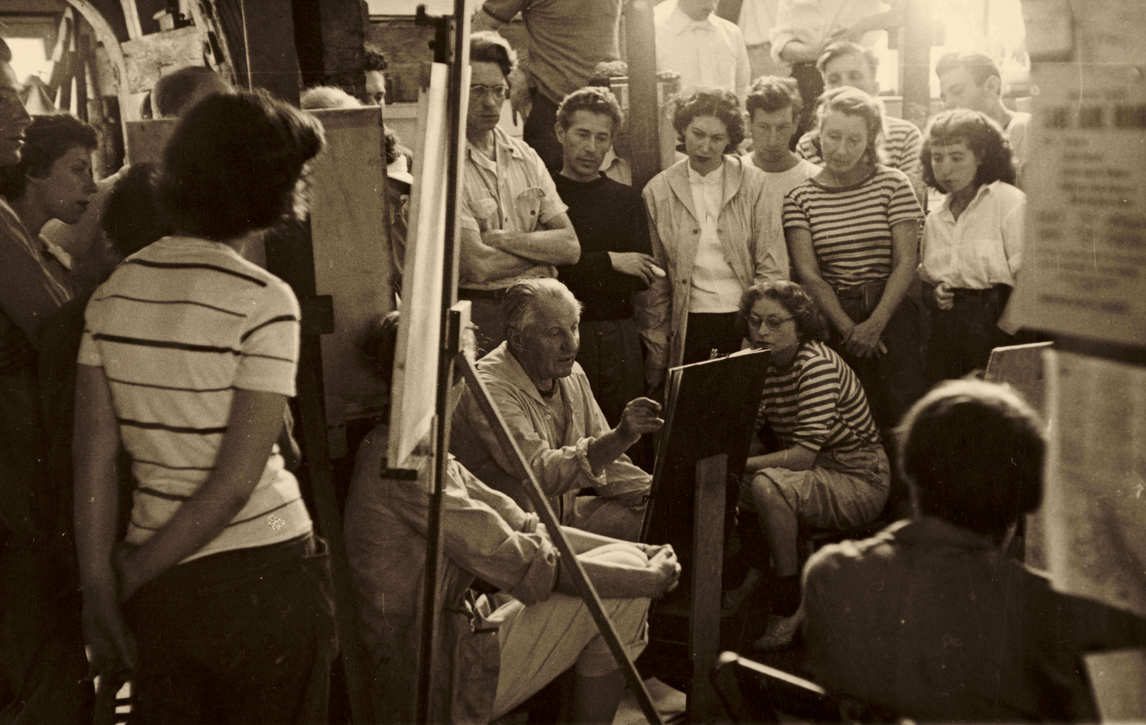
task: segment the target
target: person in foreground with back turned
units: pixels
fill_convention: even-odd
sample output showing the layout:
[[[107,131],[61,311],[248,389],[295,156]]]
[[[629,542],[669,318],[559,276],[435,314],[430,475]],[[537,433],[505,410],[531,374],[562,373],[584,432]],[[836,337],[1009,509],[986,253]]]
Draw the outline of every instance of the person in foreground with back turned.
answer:
[[[1040,507],[1045,448],[1042,422],[1009,386],[960,379],[938,385],[909,410],[901,426],[898,464],[910,487],[916,511],[913,519],[897,522],[872,538],[826,546],[809,560],[804,573],[805,636],[810,670],[827,689],[918,721],[1096,721],[1099,716],[1081,658],[1083,653],[1146,646],[1146,619],[1098,602],[1055,591],[1047,579],[1006,554],[1020,518]]]
[[[260,92],[207,96],[182,117],[166,147],[158,190],[163,213],[175,233],[157,240],[125,261],[91,297],[78,359],[74,450],[76,540],[84,598],[83,626],[95,669],[104,675],[133,668],[133,719],[149,723],[218,722],[316,723],[328,720],[329,665],[336,653],[329,565],[322,540],[317,539],[296,478],[286,469],[277,443],[287,398],[294,394],[300,330],[300,309],[290,286],[242,257],[240,251],[272,225],[303,216],[306,167],[325,145],[322,128],[314,117]],[[137,486],[125,541],[116,543],[116,455],[121,443],[132,459]]]
[[[544,525],[503,494],[488,487],[451,455],[446,465],[442,515],[443,562],[438,581],[441,603],[430,722],[484,722],[504,715],[564,671],[575,669],[572,722],[611,722],[624,687],[623,677]],[[420,609],[422,605],[430,498],[419,480],[394,478],[386,474],[387,427],[381,424],[368,434],[358,451],[346,511],[345,537],[363,637],[370,656],[376,715],[387,722],[406,723],[414,720]],[[671,547],[629,543],[565,526],[561,529],[595,587],[629,657],[637,657],[647,644],[645,621],[649,602],[675,588],[681,570]],[[365,336],[364,351],[389,392],[400,313],[393,312]],[[500,590],[482,595],[472,588],[476,577]]]

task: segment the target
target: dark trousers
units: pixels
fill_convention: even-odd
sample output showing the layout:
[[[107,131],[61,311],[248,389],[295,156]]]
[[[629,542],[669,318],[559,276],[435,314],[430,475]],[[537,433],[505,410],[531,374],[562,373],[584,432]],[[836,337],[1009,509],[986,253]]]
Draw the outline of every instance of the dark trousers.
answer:
[[[334,624],[329,561],[324,542],[309,535],[283,543],[219,553],[179,565],[143,586],[127,604],[125,613],[138,645],[138,664],[133,683],[133,723],[322,723],[328,721],[329,669],[337,650]]]
[[[837,333],[833,335],[831,343],[856,373],[867,396],[875,422],[883,434],[894,428],[907,410],[927,390],[922,348],[925,337],[924,319],[917,299],[908,293],[903,299],[884,329],[881,339],[888,352],[867,358],[858,358],[847,353]],[[857,323],[866,320],[879,302],[884,288],[884,282],[871,282],[854,287],[836,289],[836,295],[844,311]]]
[[[531,111],[523,126],[523,140],[535,150],[551,173],[559,172],[563,164],[563,149],[556,138],[554,129],[556,118],[557,104],[550,100],[541,92],[534,90],[531,95],[532,99]]]
[[[616,425],[627,402],[642,395],[644,391],[644,367],[642,349],[635,322],[632,318],[610,320],[582,320],[580,328],[580,347],[577,358],[588,378],[595,397],[610,425]]]
[[[817,100],[824,90],[823,78],[815,63],[797,63],[792,65],[792,77],[796,80],[803,102],[803,107],[799,118],[797,131],[792,136],[791,147],[794,151],[796,144],[801,136],[812,128],[815,123],[815,109]]]
[[[689,313],[683,355],[683,363],[687,364],[711,359],[713,349],[720,355],[727,355],[740,350],[744,334],[737,312],[728,313]]]
[[[91,723],[94,693],[87,671],[80,621],[81,601],[73,574],[55,564],[54,553],[46,546],[19,547],[0,543],[0,719],[4,725],[70,724]]]
[[[949,310],[941,310],[934,306],[931,290],[925,289],[925,298],[928,302],[931,316],[931,331],[927,348],[927,366],[928,380],[933,384],[942,380],[959,378],[975,370],[985,370],[992,348],[1016,344],[1019,340],[997,328],[997,323],[1010,297],[1011,286],[999,284],[987,289],[954,289],[954,306]]]

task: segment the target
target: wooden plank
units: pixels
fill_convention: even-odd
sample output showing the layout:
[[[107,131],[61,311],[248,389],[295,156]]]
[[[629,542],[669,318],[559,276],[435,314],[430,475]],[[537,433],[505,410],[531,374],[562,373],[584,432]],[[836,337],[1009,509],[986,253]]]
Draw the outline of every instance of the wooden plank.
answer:
[[[624,5],[624,22],[626,34],[626,46],[629,70],[629,116],[628,123],[633,187],[639,189],[661,170],[660,147],[660,130],[655,51],[655,35],[652,4],[646,0],[632,0]]]
[[[711,722],[721,714],[720,702],[709,676],[715,666],[719,650],[720,632],[726,475],[729,455],[723,453],[700,459],[696,465],[695,505],[693,511],[693,536],[691,561],[695,562],[690,593],[689,649],[692,671],[687,703],[688,720],[692,723]]]
[[[120,0],[120,3],[128,33],[129,39],[136,39],[143,36],[142,27],[140,22],[138,8],[135,0]]]
[[[311,165],[311,235],[314,259],[315,293],[333,298],[334,332],[323,338],[322,353],[325,410],[328,428],[376,414],[384,408],[386,395],[378,376],[363,359],[358,344],[364,332],[393,307],[391,292],[391,250],[384,199],[385,183],[384,142],[380,114],[376,107],[313,111],[326,128],[326,149]]]

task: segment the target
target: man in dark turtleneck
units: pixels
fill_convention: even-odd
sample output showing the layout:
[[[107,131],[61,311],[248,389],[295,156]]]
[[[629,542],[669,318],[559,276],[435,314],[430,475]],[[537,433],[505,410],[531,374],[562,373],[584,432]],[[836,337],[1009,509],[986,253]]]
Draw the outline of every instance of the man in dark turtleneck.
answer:
[[[566,95],[557,111],[555,133],[563,149],[563,165],[555,180],[558,193],[568,207],[568,213],[581,244],[581,258],[576,264],[558,267],[558,278],[565,283],[584,306],[581,323],[581,348],[576,358],[586,372],[597,400],[610,424],[616,425],[627,402],[643,393],[644,379],[641,345],[634,320],[633,296],[655,277],[665,274],[650,255],[646,217],[639,191],[605,177],[599,170],[622,120],[620,107],[610,90],[588,86]]]

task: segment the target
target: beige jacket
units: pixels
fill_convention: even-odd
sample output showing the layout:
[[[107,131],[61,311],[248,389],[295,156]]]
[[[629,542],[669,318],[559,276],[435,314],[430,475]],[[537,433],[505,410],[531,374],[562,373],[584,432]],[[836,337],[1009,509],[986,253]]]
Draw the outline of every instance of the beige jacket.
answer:
[[[651,380],[657,373],[682,362],[692,276],[700,234],[700,220],[695,209],[686,158],[655,176],[645,187],[643,195],[650,221],[651,248],[654,257],[667,274],[654,279],[648,290],[637,298],[637,319],[646,348],[646,377]],[[781,227],[770,218],[780,206],[767,203],[764,173],[735,156],[725,155],[724,160],[724,189],[721,209],[717,221],[717,232],[727,261],[744,290],[759,282],[788,278],[788,255],[784,238],[771,231]]]

